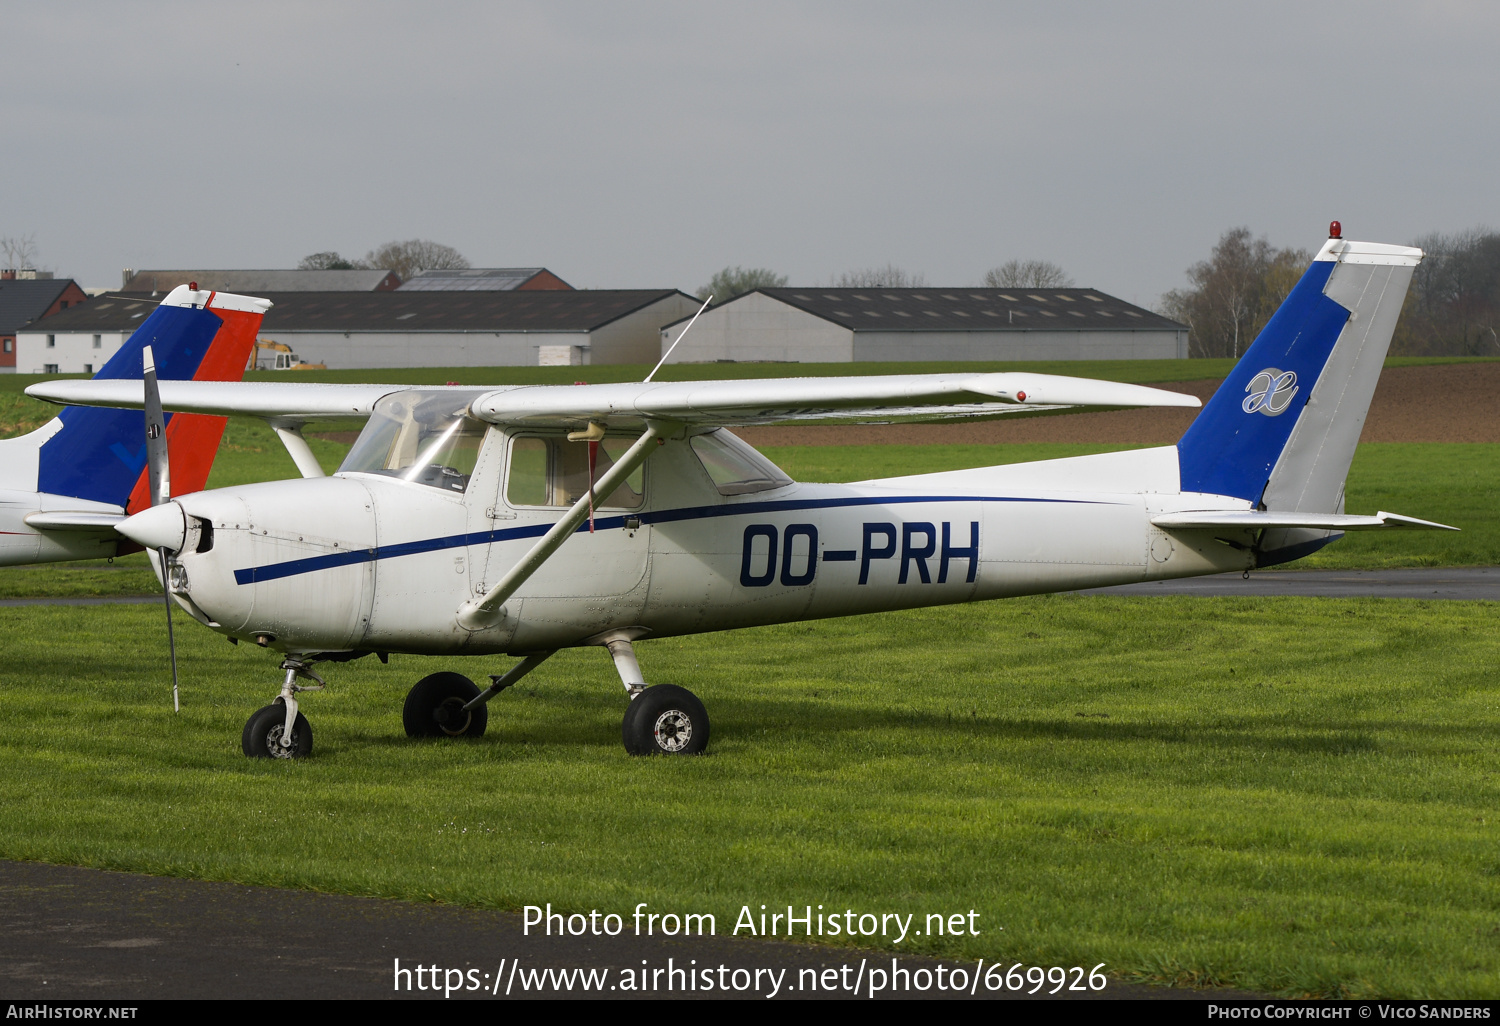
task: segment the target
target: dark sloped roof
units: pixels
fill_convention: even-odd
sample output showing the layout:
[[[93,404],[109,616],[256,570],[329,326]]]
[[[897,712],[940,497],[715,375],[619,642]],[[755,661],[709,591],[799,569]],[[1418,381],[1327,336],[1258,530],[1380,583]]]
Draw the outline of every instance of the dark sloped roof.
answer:
[[[524,289],[528,287],[559,288],[572,288],[542,266],[522,268],[489,268],[437,269],[421,271],[404,282],[399,288],[403,291],[475,291]]]
[[[72,278],[52,278],[48,279],[0,279],[0,335],[12,335],[22,326],[44,314],[72,283]]]
[[[311,292],[255,293],[273,303],[262,324],[262,334],[304,331],[379,331],[383,332],[460,331],[590,331],[672,295],[686,295],[675,290],[589,290],[430,292]],[[159,299],[111,292],[57,314],[31,329],[58,333],[130,330],[154,309]]]
[[[1187,330],[1187,326],[1093,289],[1081,288],[1013,289],[972,288],[766,288],[755,290],[826,320],[858,331],[1097,330]]]
[[[254,295],[270,292],[289,291],[370,291],[396,288],[401,282],[389,269],[319,270],[237,269],[162,270],[137,270],[120,291],[150,294],[154,291],[164,295],[180,285],[196,281],[200,288]]]

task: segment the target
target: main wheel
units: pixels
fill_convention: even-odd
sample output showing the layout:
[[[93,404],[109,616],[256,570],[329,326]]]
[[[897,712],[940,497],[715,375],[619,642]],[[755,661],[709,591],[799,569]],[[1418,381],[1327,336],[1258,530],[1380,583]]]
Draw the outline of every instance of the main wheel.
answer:
[[[648,687],[631,701],[622,723],[622,738],[626,751],[633,755],[650,755],[659,754],[686,755],[702,753],[708,743],[710,730],[709,720],[703,704],[691,691],[674,685],[664,684]]]
[[[242,748],[245,755],[252,758],[298,758],[307,756],[312,752],[313,741],[311,728],[305,716],[299,712],[294,721],[290,746],[281,745],[285,726],[286,706],[278,702],[262,708],[253,714],[246,723],[242,736]]]
[[[439,672],[427,676],[414,685],[406,699],[403,711],[403,724],[409,737],[482,736],[487,726],[487,706],[481,703],[466,712],[462,707],[482,692],[469,678],[455,672]]]

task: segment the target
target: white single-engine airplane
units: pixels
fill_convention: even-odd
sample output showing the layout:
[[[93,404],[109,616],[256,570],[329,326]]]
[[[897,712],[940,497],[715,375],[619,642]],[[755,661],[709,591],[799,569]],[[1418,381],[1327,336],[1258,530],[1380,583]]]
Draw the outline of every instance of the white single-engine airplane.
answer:
[[[410,689],[402,715],[408,735],[480,736],[487,726],[486,702],[564,646],[605,646],[630,698],[621,729],[629,753],[701,753],[710,725],[702,703],[682,686],[645,684],[632,649],[638,639],[1248,569],[1298,559],[1350,530],[1443,526],[1390,514],[1346,515],[1343,484],[1420,250],[1342,240],[1336,228],[1285,302],[1176,446],[838,485],[795,483],[725,427],[806,417],[981,414],[1062,406],[1199,406],[1197,399],[1151,388],[1038,374],[994,373],[488,388],[161,382],[158,401],[169,411],[263,416],[279,426],[305,478],[166,497],[118,525],[120,533],[157,553],[168,591],[194,618],[216,631],[284,654],[281,695],[250,718],[241,738],[247,756],[306,756],[313,737],[296,699],[317,662],[396,652],[438,655],[507,653],[522,660],[483,691],[458,673],[432,673]],[[132,381],[67,381],[33,385],[27,393],[61,403],[148,409],[158,389]],[[338,472],[323,478],[292,426],[352,414],[370,418]]]

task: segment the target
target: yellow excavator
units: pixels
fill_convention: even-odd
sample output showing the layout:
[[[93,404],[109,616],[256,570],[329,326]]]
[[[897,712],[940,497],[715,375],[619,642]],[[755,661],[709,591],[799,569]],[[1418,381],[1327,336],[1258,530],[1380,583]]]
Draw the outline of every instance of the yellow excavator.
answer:
[[[263,369],[278,370],[327,370],[326,364],[303,362],[293,350],[285,344],[271,340],[257,339],[254,353],[247,370]],[[274,358],[262,365],[261,350],[269,350]]]

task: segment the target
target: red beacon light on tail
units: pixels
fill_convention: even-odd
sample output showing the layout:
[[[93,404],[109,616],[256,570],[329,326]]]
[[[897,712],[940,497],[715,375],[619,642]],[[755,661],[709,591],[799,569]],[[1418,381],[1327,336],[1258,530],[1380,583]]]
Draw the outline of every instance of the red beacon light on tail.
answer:
[[[1329,235],[1330,239],[1337,239],[1341,238],[1341,224],[1339,221],[1335,220],[1330,222]]]

